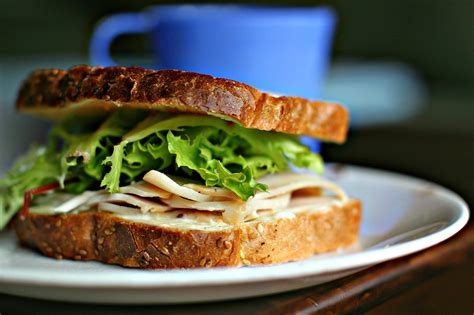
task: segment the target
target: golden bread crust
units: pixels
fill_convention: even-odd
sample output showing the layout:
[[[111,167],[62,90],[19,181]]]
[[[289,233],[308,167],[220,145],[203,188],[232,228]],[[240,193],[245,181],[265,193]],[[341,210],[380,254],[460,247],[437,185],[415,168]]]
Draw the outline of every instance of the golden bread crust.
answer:
[[[342,106],[331,102],[311,101],[297,97],[275,97],[242,83],[201,74],[175,70],[148,70],[137,67],[92,67],[81,65],[65,70],[55,69],[34,71],[23,83],[17,99],[16,106],[19,111],[57,119],[67,113],[96,110],[100,112],[109,111],[120,107],[214,115],[239,122],[246,127],[295,134],[302,134],[328,141],[341,143],[345,141],[349,122],[348,111]]]
[[[304,259],[316,254],[331,251],[352,245],[358,238],[359,227],[361,218],[361,205],[359,200],[351,200],[341,207],[333,207],[326,211],[316,211],[298,214],[295,219],[281,218],[268,222],[259,221],[247,223],[224,230],[213,231],[197,230],[183,230],[128,221],[110,213],[90,211],[77,214],[54,215],[30,214],[24,219],[15,219],[14,226],[18,237],[23,244],[39,250],[44,255],[60,259],[91,260],[128,267],[149,269],[182,268],[253,265],[279,263]]]

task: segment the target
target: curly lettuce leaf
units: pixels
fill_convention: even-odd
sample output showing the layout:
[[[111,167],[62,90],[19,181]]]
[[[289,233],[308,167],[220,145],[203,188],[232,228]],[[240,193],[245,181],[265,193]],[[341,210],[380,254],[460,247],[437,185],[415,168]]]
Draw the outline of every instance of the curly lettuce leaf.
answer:
[[[266,186],[262,184],[258,184],[254,179],[252,167],[247,162],[244,157],[235,153],[235,149],[228,147],[216,145],[211,142],[212,138],[219,139],[219,130],[212,128],[200,128],[200,132],[196,134],[193,138],[189,138],[182,136],[176,136],[169,130],[167,137],[169,152],[176,156],[176,165],[179,167],[185,167],[190,170],[196,171],[205,182],[206,186],[218,186],[227,188],[235,193],[242,199],[246,199],[255,194],[256,190],[266,190]]]
[[[145,117],[146,113],[141,111],[121,110],[113,113],[102,123],[96,131],[89,133],[76,135],[68,132],[65,127],[59,128],[54,131],[59,137],[67,141],[68,145],[62,155],[61,161],[61,165],[63,173],[67,173],[70,168],[80,168],[72,172],[77,174],[82,172],[98,181],[102,179],[106,172],[103,162],[112,152],[113,146],[121,141],[122,136],[126,133]]]
[[[13,168],[0,183],[0,230],[23,204],[23,192],[56,181],[63,183],[66,178],[80,179],[64,188],[71,193],[80,193],[87,189],[99,189],[101,186],[112,192],[118,191],[120,186],[142,179],[143,175],[151,169],[163,171],[170,175],[185,177],[189,180],[198,181],[207,185],[225,187],[237,194],[240,198],[246,200],[257,192],[266,190],[266,186],[257,182],[258,178],[264,175],[282,171],[288,168],[290,163],[298,167],[310,169],[318,173],[323,171],[323,164],[319,155],[313,153],[294,136],[246,128],[211,116],[179,115],[122,110],[113,113],[98,126],[96,122],[87,126],[79,125],[61,124],[54,127],[50,134],[48,144],[44,147],[32,149],[30,153],[18,161]]]
[[[318,155],[314,154],[306,147],[298,142],[297,137],[245,128],[237,124],[232,124],[214,117],[190,115],[170,116],[156,115],[148,118],[125,135],[121,143],[115,146],[112,155],[106,158],[103,163],[110,166],[110,172],[105,175],[101,185],[112,192],[117,191],[121,183],[129,182],[152,169],[181,173],[193,178],[199,178],[208,186],[218,186],[227,188],[235,193],[242,199],[246,200],[260,190],[266,190],[266,186],[257,182],[257,178],[269,173],[274,173],[287,169],[290,162],[299,167],[304,167],[318,172],[322,172],[322,161]]]

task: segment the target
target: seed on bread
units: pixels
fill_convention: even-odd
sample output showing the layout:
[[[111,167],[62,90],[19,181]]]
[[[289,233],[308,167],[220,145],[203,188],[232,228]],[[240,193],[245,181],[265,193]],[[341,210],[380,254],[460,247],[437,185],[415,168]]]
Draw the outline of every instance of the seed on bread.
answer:
[[[158,248],[158,249],[163,255],[168,256],[170,255],[168,248],[164,247],[160,247],[162,248]]]
[[[151,259],[151,258],[148,252],[144,251],[142,254],[145,259],[145,260],[150,261]]]
[[[105,238],[101,236],[101,237],[98,238],[97,242],[100,246],[101,245],[104,243],[105,239]]]
[[[260,235],[261,235],[263,234],[265,230],[264,231],[264,226],[260,223],[258,224],[257,225],[257,230]]]

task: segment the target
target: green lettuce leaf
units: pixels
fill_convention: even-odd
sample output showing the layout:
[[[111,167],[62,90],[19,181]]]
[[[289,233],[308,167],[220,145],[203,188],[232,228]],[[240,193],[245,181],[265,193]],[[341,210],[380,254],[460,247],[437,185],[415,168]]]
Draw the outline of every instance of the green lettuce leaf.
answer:
[[[286,170],[291,162],[298,167],[304,167],[318,172],[322,172],[322,161],[319,156],[313,153],[293,136],[245,128],[210,116],[183,115],[177,116],[165,116],[161,115],[150,116],[125,135],[121,143],[115,146],[112,155],[106,158],[103,163],[110,166],[110,172],[105,175],[101,185],[112,192],[118,191],[120,185],[132,181],[151,169],[160,170],[200,179],[208,186],[218,186],[227,188],[235,193],[242,199],[246,200],[260,190],[266,190],[266,186],[257,182],[257,178],[266,174]]]
[[[0,230],[3,229],[8,222],[21,207],[23,203],[23,195],[25,191],[60,180],[61,172],[58,154],[47,149],[47,147],[32,147],[28,153],[17,161],[12,169],[8,172],[4,178],[0,180]]]
[[[23,204],[23,192],[53,182],[64,183],[65,179],[79,179],[63,188],[70,193],[80,193],[87,189],[98,189],[104,187],[111,192],[117,192],[120,186],[142,179],[143,175],[151,169],[163,171],[170,175],[182,177],[211,186],[225,187],[237,194],[241,199],[246,200],[257,192],[267,190],[265,185],[258,183],[258,178],[264,175],[285,170],[292,164],[297,167],[309,169],[319,173],[323,171],[323,163],[319,155],[313,153],[294,136],[245,128],[240,125],[209,116],[187,115],[175,115],[168,113],[152,113],[141,111],[120,110],[113,113],[100,124],[95,122],[85,126],[70,121],[55,126],[50,133],[46,147],[34,148],[18,162],[0,183],[0,230]]]
[[[219,130],[212,128],[200,128],[201,132],[190,132],[185,135],[189,137],[179,136],[175,136],[170,130],[167,135],[168,145],[169,152],[176,156],[176,165],[179,167],[186,167],[186,169],[196,171],[205,182],[206,186],[221,186],[233,191],[242,199],[246,199],[255,194],[256,190],[266,190],[265,185],[256,183],[254,179],[252,168],[247,162],[243,156],[236,154],[235,149],[214,144],[210,140],[219,138]],[[193,137],[188,136],[194,133]]]
[[[126,133],[140,121],[144,119],[146,113],[141,111],[123,110],[115,112],[99,126],[97,130],[91,133],[75,135],[70,133],[63,127],[52,131],[57,133],[59,137],[67,141],[68,144],[62,155],[61,162],[62,171],[65,175],[70,168],[79,168],[72,172],[78,176],[82,173],[99,181],[105,176],[106,169],[102,162],[112,153],[113,146],[121,141],[122,136]]]

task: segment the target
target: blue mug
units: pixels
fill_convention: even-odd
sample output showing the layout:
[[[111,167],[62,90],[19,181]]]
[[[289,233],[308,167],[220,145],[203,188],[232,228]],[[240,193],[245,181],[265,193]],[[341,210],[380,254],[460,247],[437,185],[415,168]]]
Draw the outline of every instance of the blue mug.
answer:
[[[144,33],[151,35],[153,52],[156,62],[152,67],[156,69],[177,69],[209,74],[243,82],[261,89],[279,94],[294,95],[310,98],[318,98],[330,57],[330,51],[335,23],[335,15],[331,9],[324,7],[301,8],[229,5],[163,5],[151,7],[142,12],[118,14],[107,17],[97,26],[90,43],[91,64],[105,66],[116,65],[109,52],[112,41],[121,34]]]
[[[118,14],[107,17],[97,26],[90,43],[90,58],[93,65],[111,66],[116,64],[110,54],[110,46],[113,40],[122,34],[143,33],[150,35],[155,63],[151,68],[160,69],[177,69],[209,74],[214,76],[232,79],[246,83],[259,89],[277,94],[294,95],[314,99],[319,97],[324,78],[330,59],[330,52],[336,19],[332,10],[326,7],[297,8],[293,7],[276,7],[237,5],[161,5],[151,7],[142,12]],[[317,151],[318,142],[304,141]]]

